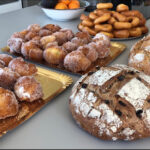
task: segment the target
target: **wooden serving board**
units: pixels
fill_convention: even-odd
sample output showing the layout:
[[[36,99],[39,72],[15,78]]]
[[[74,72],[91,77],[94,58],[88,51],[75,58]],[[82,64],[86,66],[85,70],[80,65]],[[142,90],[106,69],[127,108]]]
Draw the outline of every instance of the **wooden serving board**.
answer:
[[[82,72],[74,73],[64,68],[64,67],[61,63],[60,65],[56,65],[48,64],[48,63],[44,61],[40,62],[35,62],[37,63],[45,65],[47,67],[58,69],[60,70],[69,72],[75,74],[82,75],[92,70],[97,66],[103,67],[101,66],[106,66],[114,60],[124,51],[125,51],[126,47],[126,45],[121,43],[115,42],[111,42],[111,51],[109,56],[103,59],[96,59],[98,60],[91,64],[91,65],[86,71]],[[2,47],[1,51],[6,52],[10,54],[9,52],[9,48],[7,47],[3,48]],[[16,54],[11,54],[16,56],[19,57],[19,56],[23,57],[22,55]],[[33,61],[32,59],[31,61]]]
[[[34,102],[28,103],[30,102],[19,102],[19,111],[17,115],[13,117],[5,118],[7,119],[0,120],[0,136],[2,136],[8,132],[9,131],[15,128],[31,117],[37,112],[45,105],[50,101],[57,95],[63,91],[72,83],[72,79],[68,76],[43,69],[44,68],[37,67],[38,71],[37,75],[35,77],[38,82],[40,82],[41,86],[42,86],[44,95],[43,98]]]

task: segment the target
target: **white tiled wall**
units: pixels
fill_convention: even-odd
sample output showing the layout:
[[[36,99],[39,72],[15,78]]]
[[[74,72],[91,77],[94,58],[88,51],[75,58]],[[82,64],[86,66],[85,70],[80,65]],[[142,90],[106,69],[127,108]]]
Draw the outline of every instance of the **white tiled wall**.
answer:
[[[23,8],[22,7],[22,5],[21,0],[16,1],[18,2],[7,3],[9,4],[0,5],[0,14],[12,11],[19,9]]]

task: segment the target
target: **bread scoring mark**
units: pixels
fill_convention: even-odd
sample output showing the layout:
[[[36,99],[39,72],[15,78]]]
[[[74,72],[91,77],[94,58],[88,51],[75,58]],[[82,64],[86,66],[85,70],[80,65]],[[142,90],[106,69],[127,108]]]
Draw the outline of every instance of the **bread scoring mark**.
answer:
[[[144,104],[145,99],[150,95],[150,91],[148,87],[147,87],[141,82],[135,78],[134,77],[131,81],[124,85],[118,93],[118,95],[122,97],[123,98],[124,98],[129,102],[135,107],[136,111],[140,109],[142,109],[142,108]]]
[[[121,70],[113,70],[103,69],[105,70],[100,70],[95,73],[89,77],[89,83],[95,85],[102,86],[102,85],[113,77],[115,76],[121,72]]]
[[[134,61],[135,59],[135,62],[140,62],[144,60],[145,55],[142,53],[137,53],[133,58]]]
[[[126,136],[126,139],[124,140],[128,140],[126,141],[131,140],[135,138],[131,136],[135,133],[135,130],[129,128],[125,128],[122,132],[121,134]]]
[[[101,112],[95,109],[92,109],[88,116],[88,117],[93,118],[100,118],[101,114]]]
[[[114,133],[118,132],[117,131],[117,129],[121,127],[122,123],[122,122],[118,116],[105,104],[100,104],[99,109],[101,113],[102,114],[100,119],[96,121],[96,124],[99,128],[99,134],[101,135],[105,133],[109,136],[111,136],[112,131]]]

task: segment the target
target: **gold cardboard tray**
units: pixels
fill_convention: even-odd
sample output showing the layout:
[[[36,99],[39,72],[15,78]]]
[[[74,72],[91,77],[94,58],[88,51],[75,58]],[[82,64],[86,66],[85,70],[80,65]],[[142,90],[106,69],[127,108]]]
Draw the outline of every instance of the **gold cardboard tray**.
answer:
[[[37,67],[38,71],[37,75],[35,75],[35,78],[40,82],[43,89],[44,95],[43,99],[30,103],[26,102],[19,102],[19,111],[17,115],[13,117],[5,118],[7,119],[0,120],[0,136],[2,136],[8,132],[9,131],[15,128],[31,117],[37,112],[45,105],[50,101],[57,95],[66,89],[72,82],[72,78],[68,76],[61,74],[56,73],[48,70],[42,69],[44,68]]]
[[[103,59],[99,59],[93,63],[91,65],[87,70],[83,72],[75,73],[72,72],[70,73],[82,75],[90,71],[91,70],[92,70],[97,66],[102,66],[100,67],[108,65],[110,63],[116,58],[126,49],[126,45],[121,43],[115,42],[111,42],[111,51],[109,56]],[[41,64],[44,64],[45,66],[61,70],[65,71],[70,72],[70,71],[64,68],[63,65],[53,65],[49,64],[44,61],[40,62],[37,63]],[[1,49],[1,51],[9,53],[9,48],[7,47],[5,47]],[[14,54],[13,55],[17,56],[21,56],[23,55]]]

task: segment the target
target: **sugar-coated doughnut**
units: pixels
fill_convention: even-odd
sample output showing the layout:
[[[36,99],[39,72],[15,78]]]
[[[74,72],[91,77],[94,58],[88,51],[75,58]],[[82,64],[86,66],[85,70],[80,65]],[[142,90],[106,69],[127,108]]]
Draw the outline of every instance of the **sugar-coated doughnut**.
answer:
[[[52,33],[53,32],[47,29],[41,29],[39,32],[39,36],[41,37],[51,35]]]
[[[29,25],[27,29],[32,32],[39,32],[41,28],[40,25],[36,24],[33,24]]]
[[[133,28],[129,30],[130,37],[138,37],[142,35],[142,31],[140,27],[135,27],[137,28]]]
[[[118,12],[122,12],[130,10],[128,9],[130,8],[126,5],[124,4],[119,4],[116,9],[117,11]]]
[[[3,64],[7,67],[9,63],[13,58],[13,57],[7,54],[0,54],[0,60],[4,62],[6,64]]]
[[[116,39],[117,38],[128,38],[130,34],[129,35],[129,30],[117,30],[113,32]]]
[[[127,22],[115,22],[114,24],[114,28],[118,30],[125,29],[131,29],[132,26],[131,23]]]
[[[111,32],[113,28],[111,24],[97,24],[96,26],[95,24],[95,29],[97,32],[102,31],[107,32]]]
[[[38,36],[38,33],[36,32],[31,31],[29,32],[25,35],[25,40],[28,41],[32,40],[34,37]]]
[[[107,13],[95,19],[94,24],[97,24],[105,22],[109,20],[111,16],[111,15]]]
[[[140,21],[141,20],[137,17],[128,17],[127,20],[131,23],[132,27],[137,27],[139,25]]]
[[[68,52],[68,53],[73,51],[77,49],[79,45],[70,41],[69,41],[65,43],[64,43],[62,47]]]
[[[53,33],[56,32],[57,32],[62,28],[60,26],[52,24],[48,24],[44,26],[43,25],[42,29],[47,29]]]
[[[109,9],[113,8],[113,4],[111,3],[98,3],[97,5],[97,9]]]
[[[94,24],[89,18],[88,20],[84,20],[81,22],[83,26],[91,27],[95,25]]]

